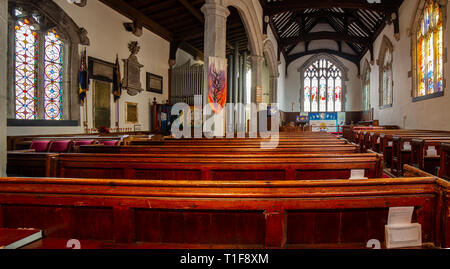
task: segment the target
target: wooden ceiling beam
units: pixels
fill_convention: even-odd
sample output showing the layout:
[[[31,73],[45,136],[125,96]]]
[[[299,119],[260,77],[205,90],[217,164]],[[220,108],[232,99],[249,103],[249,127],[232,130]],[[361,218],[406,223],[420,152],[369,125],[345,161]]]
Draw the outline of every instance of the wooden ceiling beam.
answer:
[[[305,33],[297,37],[285,38],[280,40],[281,46],[284,48],[290,45],[305,41],[322,40],[328,40],[343,41],[351,43],[357,43],[366,45],[371,43],[371,38],[365,38],[354,36],[350,36],[346,34],[335,32],[322,31],[322,32]]]
[[[370,10],[380,12],[389,11],[397,9],[404,0],[396,0],[384,1],[381,3],[370,3],[366,0],[338,0],[340,1],[332,0],[304,0],[300,1],[296,0],[286,0],[282,1],[269,2],[264,5],[264,11],[266,15],[272,16],[276,14],[294,10],[317,9],[321,9],[337,7],[342,8],[355,9]]]
[[[141,12],[125,2],[121,0],[100,0],[100,1],[113,9],[123,15],[134,21],[138,21],[144,27],[166,40],[171,42],[174,38],[174,34]]]
[[[345,59],[353,63],[358,66],[360,65],[360,58],[358,55],[354,55],[337,51],[336,50],[324,49],[318,49],[314,50],[311,50],[303,52],[293,54],[288,56],[286,62],[287,60],[287,67],[291,63],[300,58],[305,56],[317,54],[324,53],[335,55]]]

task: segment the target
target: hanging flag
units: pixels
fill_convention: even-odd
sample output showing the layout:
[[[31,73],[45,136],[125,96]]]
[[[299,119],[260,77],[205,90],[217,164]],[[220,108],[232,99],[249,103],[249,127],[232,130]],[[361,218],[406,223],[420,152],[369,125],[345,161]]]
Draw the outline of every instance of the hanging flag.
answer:
[[[79,77],[79,93],[81,104],[84,104],[88,88],[88,82],[89,84],[88,77],[88,73],[86,57],[86,51],[85,49],[82,53],[80,64]]]
[[[116,56],[115,71],[113,75],[113,89],[114,101],[116,102],[121,97],[122,87],[121,78],[119,61],[118,56],[117,54]]]

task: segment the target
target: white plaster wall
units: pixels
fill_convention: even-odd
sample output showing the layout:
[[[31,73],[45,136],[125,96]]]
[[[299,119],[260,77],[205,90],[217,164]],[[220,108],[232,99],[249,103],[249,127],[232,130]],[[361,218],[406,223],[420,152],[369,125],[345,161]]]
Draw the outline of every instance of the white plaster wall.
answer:
[[[176,55],[176,62],[175,67],[181,66],[182,65],[189,61],[191,62],[191,65],[196,64],[203,64],[203,61],[201,60],[195,60],[193,56],[190,54],[180,49],[178,49]]]
[[[125,102],[131,102],[138,103],[138,107],[139,113],[138,118],[143,130],[149,130],[149,105],[155,96],[158,102],[166,102],[168,95],[168,71],[169,67],[168,63],[170,46],[169,42],[144,28],[142,37],[136,37],[132,33],[126,32],[123,26],[123,22],[129,22],[130,20],[105,5],[99,1],[87,1],[87,6],[81,8],[75,5],[70,4],[65,0],[54,0],[75,22],[80,27],[87,29],[91,45],[87,47],[87,55],[110,62],[115,62],[116,54],[118,54],[120,60],[122,75],[123,75],[123,60],[129,57],[128,43],[131,41],[138,41],[141,48],[137,58],[144,66],[141,71],[141,80],[142,88],[146,88],[145,77],[145,73],[148,72],[163,76],[164,89],[162,95],[144,91],[135,96],[130,96],[124,91],[119,102],[119,122],[120,128],[132,128],[133,125],[125,124]],[[84,127],[77,127],[8,127],[8,135],[58,134],[77,133],[84,133]],[[88,106],[89,129],[93,127],[92,102],[93,87],[94,83],[90,82],[90,89],[87,94]],[[115,127],[116,117],[116,104],[111,101],[111,127]],[[81,126],[85,117],[84,108],[81,106]],[[80,47],[80,51],[85,48]],[[113,100],[112,93],[111,100]]]
[[[283,101],[283,111],[288,112],[300,112],[300,74],[297,70],[310,58],[314,55],[310,55],[298,59],[290,64],[287,68],[288,73],[285,80],[285,89]],[[356,65],[342,58],[334,56],[348,68],[348,81],[345,82],[346,86],[346,98],[345,111],[349,112],[354,111],[361,111],[361,85]],[[292,107],[292,103],[294,103],[293,110]]]
[[[408,36],[408,29],[415,13],[418,0],[409,0],[404,2],[399,11],[400,23],[400,39],[398,42],[394,37],[393,25],[387,26],[382,32],[376,41],[374,46],[375,60],[378,59],[381,42],[384,35],[388,37],[394,46],[393,59],[393,78],[394,82],[393,99],[393,107],[382,110],[379,109],[379,72],[377,64],[371,66],[370,89],[371,106],[374,107],[375,115],[375,119],[380,120],[380,124],[389,125],[393,124],[404,128],[415,129],[450,130],[450,96],[448,87],[450,79],[450,62],[444,63],[444,69],[447,86],[444,90],[445,96],[417,102],[412,102],[411,92],[412,90],[412,79],[408,77],[408,73],[411,69],[411,42]],[[447,48],[450,41],[449,23],[447,20],[447,28],[444,35],[444,47]],[[362,60],[360,64],[363,64],[365,59],[371,60],[368,53]],[[447,13],[450,14],[450,5],[447,5]]]

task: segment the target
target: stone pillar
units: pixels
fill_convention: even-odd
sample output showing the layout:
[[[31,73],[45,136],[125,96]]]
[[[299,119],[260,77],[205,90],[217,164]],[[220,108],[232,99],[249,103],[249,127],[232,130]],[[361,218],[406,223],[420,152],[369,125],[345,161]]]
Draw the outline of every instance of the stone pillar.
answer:
[[[217,0],[206,0],[206,2],[201,9],[205,16],[205,23],[204,46],[204,90],[204,104],[208,104],[208,84],[209,62],[209,57],[217,57],[226,58],[226,20],[230,13],[228,9],[224,6],[218,3],[217,4]]]
[[[240,74],[239,55],[238,44],[237,41],[234,45],[234,58],[233,56],[234,64],[234,73],[233,80],[234,78],[233,85],[234,85],[233,92],[233,98],[232,103],[237,104],[238,102],[238,96],[240,87],[239,82]]]
[[[262,102],[262,70],[264,58],[261,56],[257,55],[253,55],[251,56],[252,66],[252,71],[251,102],[257,104],[258,104]]]
[[[6,153],[7,147],[7,57],[8,24],[8,0],[0,0],[0,176],[6,176],[6,165],[7,157]]]
[[[242,91],[241,102],[244,104],[246,104],[247,92],[247,52],[245,51],[243,52],[242,61],[242,72],[241,70],[242,76],[241,74],[242,82]]]
[[[270,86],[271,95],[270,98],[270,103],[277,103],[277,83],[278,78],[275,76],[270,76],[269,80]]]
[[[229,93],[231,92],[233,87],[232,88],[233,74],[233,56],[231,53],[228,57],[227,61],[228,65],[227,84],[227,93]],[[227,103],[231,103],[230,94],[227,94]]]

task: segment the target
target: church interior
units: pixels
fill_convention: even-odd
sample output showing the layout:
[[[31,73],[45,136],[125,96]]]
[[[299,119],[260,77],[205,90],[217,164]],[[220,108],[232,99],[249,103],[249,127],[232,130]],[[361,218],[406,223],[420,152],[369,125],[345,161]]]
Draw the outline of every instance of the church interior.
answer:
[[[450,97],[446,88],[450,73],[447,49],[450,43],[447,16],[450,6],[447,0],[301,0],[0,0],[0,248],[21,249],[426,249],[450,249]]]

